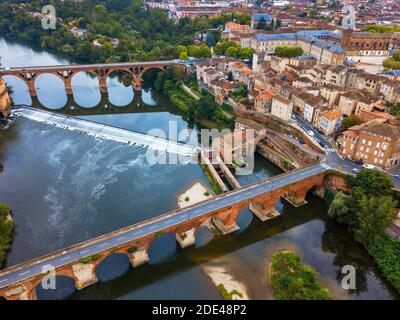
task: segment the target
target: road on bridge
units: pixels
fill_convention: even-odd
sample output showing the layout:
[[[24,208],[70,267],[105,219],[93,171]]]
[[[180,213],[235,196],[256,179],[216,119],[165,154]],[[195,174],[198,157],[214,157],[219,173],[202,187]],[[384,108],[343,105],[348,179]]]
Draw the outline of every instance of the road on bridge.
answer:
[[[100,237],[99,242],[94,239],[88,244],[77,245],[69,249],[61,250],[47,258],[42,257],[11,267],[0,272],[0,288],[6,287],[10,285],[40,274],[41,274],[44,266],[50,265],[56,268],[102,252],[124,244],[166,229],[217,210],[276,189],[325,172],[329,167],[323,163],[311,166],[274,177],[248,186],[238,190],[222,195],[187,208],[178,210],[174,212],[165,214],[130,227],[118,230],[107,235]]]

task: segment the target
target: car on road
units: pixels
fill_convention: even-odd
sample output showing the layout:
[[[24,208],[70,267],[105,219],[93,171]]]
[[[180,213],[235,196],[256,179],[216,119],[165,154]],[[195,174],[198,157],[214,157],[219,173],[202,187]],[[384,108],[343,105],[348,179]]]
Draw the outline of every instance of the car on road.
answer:
[[[309,136],[314,137],[314,132],[312,130],[308,130],[307,133]]]
[[[325,144],[323,142],[319,141],[318,142],[323,149],[325,146]]]
[[[395,177],[396,178],[400,180],[400,174],[396,174]]]
[[[363,168],[368,169],[375,169],[375,166],[374,166],[366,163],[362,165]]]
[[[303,140],[301,138],[299,141],[300,144],[305,144]]]
[[[360,171],[361,170],[357,168],[353,168],[352,171],[354,173],[359,173]]]
[[[296,117],[293,113],[291,116],[292,119],[296,119]]]

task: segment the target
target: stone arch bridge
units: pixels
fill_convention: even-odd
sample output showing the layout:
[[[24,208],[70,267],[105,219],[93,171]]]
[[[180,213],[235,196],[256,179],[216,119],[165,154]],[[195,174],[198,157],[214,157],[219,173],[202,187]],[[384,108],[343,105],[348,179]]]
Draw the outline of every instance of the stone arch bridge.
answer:
[[[8,268],[0,272],[0,297],[7,299],[36,299],[36,288],[47,274],[44,267],[49,265],[53,267],[57,276],[66,276],[74,279],[77,290],[97,282],[96,268],[105,258],[114,253],[127,254],[133,268],[149,262],[148,249],[153,240],[164,233],[170,232],[175,233],[177,242],[184,248],[194,244],[197,230],[204,225],[218,228],[224,235],[239,230],[236,221],[241,211],[247,206],[257,206],[257,216],[262,220],[266,220],[273,210],[278,200],[282,197],[295,206],[300,206],[306,203],[305,198],[308,191],[314,187],[321,187],[326,177],[330,175],[329,168],[326,164],[319,164],[282,174],[274,177],[216,197],[186,208],[173,211],[131,226],[126,227],[90,240]]]
[[[101,92],[107,92],[107,85],[106,80],[108,75],[115,71],[122,71],[128,73],[132,78],[132,85],[135,90],[141,90],[142,78],[143,73],[150,69],[163,70],[169,65],[173,65],[177,67],[183,75],[186,73],[186,66],[183,64],[176,61],[151,61],[147,62],[132,62],[120,63],[98,64],[70,65],[43,66],[10,68],[0,69],[0,77],[7,76],[14,76],[23,80],[26,84],[32,97],[36,96],[35,80],[42,74],[52,74],[58,77],[63,81],[67,95],[72,94],[72,79],[74,75],[80,72],[86,72],[95,75],[98,79]]]

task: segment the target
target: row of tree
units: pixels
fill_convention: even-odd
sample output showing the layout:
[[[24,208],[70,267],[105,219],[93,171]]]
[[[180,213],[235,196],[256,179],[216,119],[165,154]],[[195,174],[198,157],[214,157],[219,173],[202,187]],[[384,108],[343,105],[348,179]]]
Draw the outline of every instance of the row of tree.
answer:
[[[87,62],[135,61],[178,58],[181,54],[177,49],[178,45],[187,46],[194,45],[194,35],[198,33],[202,34],[208,31],[206,42],[213,46],[218,40],[217,33],[213,30],[228,21],[234,20],[240,23],[250,23],[250,15],[239,13],[222,14],[211,17],[183,18],[176,23],[170,19],[165,11],[159,9],[145,10],[142,0],[87,0],[83,1],[65,0],[53,0],[51,4],[55,6],[58,19],[55,30],[44,30],[41,25],[41,20],[26,13],[26,11],[41,12],[42,0],[30,0],[28,6],[18,7],[13,0],[4,0],[0,5],[0,34],[7,37],[27,43],[36,45],[44,49],[57,51],[70,59]],[[83,39],[76,38],[70,31],[72,25],[88,30],[88,36]],[[107,38],[119,38],[119,46],[113,47]],[[96,46],[92,44],[93,40],[102,37],[102,46]],[[198,55],[204,56],[203,47]]]
[[[215,45],[214,50],[215,54],[224,55],[235,58],[245,60],[251,60],[254,52],[255,51],[251,48],[243,47],[237,43],[235,42],[227,41],[229,42],[220,42]]]
[[[396,51],[393,55],[393,56],[388,58],[384,60],[383,64],[386,69],[395,70],[400,70],[400,51]]]

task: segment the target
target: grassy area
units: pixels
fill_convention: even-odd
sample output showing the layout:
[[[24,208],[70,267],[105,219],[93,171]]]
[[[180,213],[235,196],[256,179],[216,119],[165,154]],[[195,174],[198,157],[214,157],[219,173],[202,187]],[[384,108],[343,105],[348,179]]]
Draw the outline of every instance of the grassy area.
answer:
[[[331,299],[327,289],[322,287],[316,279],[316,271],[311,267],[301,261],[301,259],[292,252],[288,251],[282,251],[274,254],[269,267],[270,280],[276,300],[327,300]]]
[[[224,300],[233,300],[233,296],[236,295],[242,298],[243,297],[242,293],[241,293],[235,289],[230,292],[229,293],[223,284],[219,284],[218,287],[219,290]]]
[[[99,260],[101,257],[101,255],[97,254],[87,257],[83,258],[82,257],[79,261],[80,263],[85,264]]]
[[[219,195],[223,193],[222,189],[220,187],[214,180],[212,176],[209,172],[206,166],[204,165],[202,165],[203,170],[207,178],[210,183],[213,190],[216,195]]]
[[[13,239],[14,231],[14,225],[12,219],[10,219],[11,215],[11,207],[6,204],[0,204],[0,267],[3,267],[5,265],[7,254],[11,247]]]
[[[375,240],[368,244],[367,248],[377,264],[379,268],[387,279],[391,282],[393,286],[397,288],[400,292],[400,241],[393,238],[387,235],[385,235]]]

